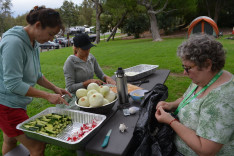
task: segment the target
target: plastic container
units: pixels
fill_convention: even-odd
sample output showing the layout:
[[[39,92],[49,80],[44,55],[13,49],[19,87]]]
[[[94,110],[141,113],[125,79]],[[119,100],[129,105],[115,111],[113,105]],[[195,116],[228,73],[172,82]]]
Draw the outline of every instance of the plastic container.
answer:
[[[131,92],[130,93],[130,97],[136,102],[141,102],[141,101],[144,97],[144,93],[147,92],[148,92],[148,90],[144,90],[140,89],[139,90],[135,90]]]

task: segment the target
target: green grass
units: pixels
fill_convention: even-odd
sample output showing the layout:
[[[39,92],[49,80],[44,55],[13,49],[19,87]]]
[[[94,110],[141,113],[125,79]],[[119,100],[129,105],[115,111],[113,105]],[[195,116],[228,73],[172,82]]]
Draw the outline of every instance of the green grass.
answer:
[[[181,63],[176,54],[177,47],[186,39],[184,38],[167,38],[160,42],[154,42],[150,39],[145,39],[125,40],[117,39],[113,41],[108,42],[102,41],[95,47],[91,49],[91,53],[95,56],[105,73],[110,76],[114,74],[118,67],[126,68],[140,64],[152,64],[159,65],[159,69],[170,69],[171,73],[167,80],[165,84],[169,89],[169,98],[166,100],[170,101],[174,100],[183,95],[184,92],[187,88],[191,81],[191,80],[186,77],[182,76],[183,69],[181,67]],[[43,73],[47,78],[49,80],[56,85],[62,88],[65,88],[65,82],[63,72],[63,65],[66,59],[69,55],[73,54],[72,47],[65,48],[41,53],[40,57],[41,61],[41,68]],[[218,39],[224,46],[227,51],[227,57],[226,62],[225,69],[234,74],[234,41],[225,39],[225,36]],[[36,114],[49,107],[54,106],[45,100],[41,99],[35,98],[32,103],[28,106],[27,111],[30,117]],[[67,149],[52,145],[47,145],[45,155],[68,156],[76,155],[75,151]],[[0,131],[0,149],[2,146],[2,131]],[[36,88],[43,90],[47,90],[45,89],[37,85]],[[88,153],[87,153],[87,155],[93,155]]]

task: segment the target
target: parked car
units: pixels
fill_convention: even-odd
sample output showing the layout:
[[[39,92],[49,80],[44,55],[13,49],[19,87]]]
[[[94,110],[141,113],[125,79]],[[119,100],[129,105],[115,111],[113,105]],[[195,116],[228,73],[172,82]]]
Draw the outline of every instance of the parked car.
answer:
[[[94,42],[96,39],[96,34],[91,34],[93,35],[89,35],[89,38],[91,42]]]
[[[41,49],[59,49],[59,44],[54,42],[49,41],[47,42],[46,42],[42,44],[40,44]]]
[[[68,41],[66,38],[58,38],[54,40],[58,40],[56,41],[63,47],[68,47],[66,46],[71,45],[71,40]]]

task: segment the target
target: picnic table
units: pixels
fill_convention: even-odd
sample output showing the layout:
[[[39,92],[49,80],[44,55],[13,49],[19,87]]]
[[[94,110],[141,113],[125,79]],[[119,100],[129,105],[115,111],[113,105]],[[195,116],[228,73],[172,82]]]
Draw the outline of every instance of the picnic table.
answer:
[[[123,111],[122,109],[118,109],[118,105],[119,105],[118,101],[117,101],[111,112],[107,114],[107,118],[100,129],[95,135],[92,139],[89,140],[85,146],[84,150],[90,153],[92,153],[105,156],[122,156],[127,155],[131,142],[133,136],[133,132],[137,121],[139,117],[139,112],[133,115],[128,116],[124,116]],[[153,88],[155,85],[159,83],[164,84],[170,72],[170,70],[165,70],[161,69],[163,70],[157,70],[152,74],[145,78],[142,79],[146,79],[150,81],[148,83],[144,83],[140,85],[141,88],[149,90]],[[111,128],[112,132],[107,147],[103,148],[101,146],[106,135]],[[123,123],[128,127],[126,131],[122,133],[119,129],[119,125],[121,124]],[[139,107],[139,103],[135,102],[130,98],[129,100],[131,106],[135,106]],[[77,150],[77,154],[80,156],[82,154],[81,151]]]
[[[77,149],[77,156],[81,156],[85,155],[84,151],[88,151],[87,152],[105,156],[124,156],[128,154],[129,153],[127,153],[132,142],[133,134],[136,123],[139,117],[139,112],[133,115],[128,116],[124,116],[123,111],[122,109],[119,109],[119,103],[117,100],[114,106],[111,111],[107,114],[106,115],[106,119],[102,125],[97,133],[86,143],[82,149]],[[157,70],[149,76],[142,78],[142,80],[136,80],[138,81],[149,80],[149,82],[147,83],[141,83],[140,87],[147,90],[151,90],[155,85],[159,83],[164,84],[170,72],[170,70],[165,70],[161,69],[163,70]],[[21,144],[15,148],[11,151],[6,154],[7,156],[20,155],[28,155],[29,151]],[[105,137],[107,133],[112,128],[112,132],[107,147],[103,148],[101,146]],[[123,123],[128,127],[126,131],[124,133],[120,132],[119,128],[120,127],[118,126]],[[130,98],[129,101],[131,106],[134,106],[139,107],[140,104],[135,102]],[[72,109],[76,108],[74,104],[68,107],[68,108]],[[67,107],[59,105],[55,107],[67,108]],[[70,102],[74,103],[75,98]],[[111,78],[115,79],[115,75]]]

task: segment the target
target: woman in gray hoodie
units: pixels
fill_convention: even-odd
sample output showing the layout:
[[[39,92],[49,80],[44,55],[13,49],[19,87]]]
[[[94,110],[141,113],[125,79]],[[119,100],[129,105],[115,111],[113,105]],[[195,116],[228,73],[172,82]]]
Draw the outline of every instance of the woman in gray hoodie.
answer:
[[[61,96],[68,93],[71,96],[69,92],[54,85],[45,78],[41,72],[39,56],[39,43],[43,43],[53,39],[54,37],[61,29],[64,30],[59,13],[52,9],[37,6],[29,12],[26,18],[28,25],[24,27],[18,26],[13,27],[4,34],[0,43],[0,128],[3,132],[3,138],[4,138],[2,150],[3,156],[17,146],[17,141],[21,142],[30,152],[30,156],[44,155],[45,144],[38,141],[27,138],[23,132],[16,129],[17,124],[22,122],[29,118],[26,112],[27,105],[31,102],[33,97],[43,98],[54,104],[60,104],[64,103],[69,104]],[[52,90],[55,94],[50,93],[34,88],[36,84],[48,89]]]

